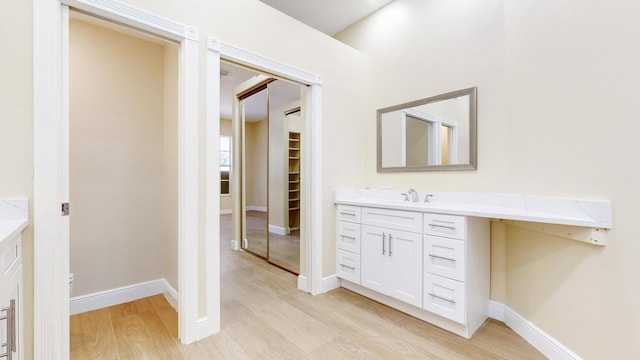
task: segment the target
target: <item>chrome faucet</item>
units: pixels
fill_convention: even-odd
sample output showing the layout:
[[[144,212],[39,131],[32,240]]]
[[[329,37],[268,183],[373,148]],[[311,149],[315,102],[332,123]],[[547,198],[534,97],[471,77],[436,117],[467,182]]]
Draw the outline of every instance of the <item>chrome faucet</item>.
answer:
[[[414,202],[419,202],[418,194],[417,194],[416,190],[411,188],[411,189],[408,190],[408,195],[412,196],[411,197],[411,201]]]
[[[430,198],[434,196],[433,194],[427,194],[425,197],[424,203],[428,203],[432,202],[430,200]]]

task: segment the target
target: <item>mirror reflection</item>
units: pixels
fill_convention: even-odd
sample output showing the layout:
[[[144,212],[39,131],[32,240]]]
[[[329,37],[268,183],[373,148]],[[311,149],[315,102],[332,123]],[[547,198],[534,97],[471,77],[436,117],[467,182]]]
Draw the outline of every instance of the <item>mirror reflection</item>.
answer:
[[[444,170],[476,169],[476,88],[470,88],[412,102],[378,110],[378,172],[399,171]]]
[[[235,176],[239,176],[242,189],[240,193],[242,248],[278,267],[296,274],[300,273],[301,231],[304,226],[300,220],[304,215],[305,200],[303,190],[305,175],[302,171],[304,160],[304,151],[302,146],[306,127],[306,113],[302,106],[304,89],[298,84],[261,75],[256,75],[238,86],[239,118],[240,125],[237,131],[240,139],[241,166],[236,168]]]

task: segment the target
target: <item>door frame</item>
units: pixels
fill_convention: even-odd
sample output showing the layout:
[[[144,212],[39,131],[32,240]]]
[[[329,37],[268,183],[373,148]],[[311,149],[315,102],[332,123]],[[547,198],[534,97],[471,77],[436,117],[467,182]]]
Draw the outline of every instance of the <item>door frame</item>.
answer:
[[[322,273],[323,236],[322,221],[323,202],[322,185],[322,80],[320,76],[223,42],[213,37],[207,37],[207,71],[206,80],[208,149],[207,155],[208,173],[208,182],[212,183],[217,172],[217,155],[220,118],[220,60],[222,59],[260,71],[291,80],[307,86],[306,102],[304,106],[308,109],[306,123],[307,129],[304,140],[304,149],[308,157],[304,170],[308,175],[308,180],[304,187],[307,194],[306,229],[306,264],[298,278],[298,289],[315,295],[324,292]],[[220,247],[218,234],[208,233],[206,239],[207,255],[207,299],[208,319],[215,319],[219,330],[220,308],[220,270],[219,265]],[[207,197],[207,210],[219,203],[219,197]],[[239,199],[234,199],[234,211],[239,211],[240,206]],[[207,218],[219,217],[219,211],[216,213],[207,211]]]
[[[67,276],[69,272],[69,218],[61,216],[61,203],[68,202],[68,59],[68,9],[73,8],[94,16],[134,27],[179,42],[179,118],[178,122],[179,162],[178,216],[179,278],[179,337],[183,343],[190,343],[198,339],[198,178],[198,29],[113,0],[33,0],[33,29],[34,85],[33,89],[34,155],[34,194],[33,201],[34,215],[34,358],[69,359],[69,293]],[[201,333],[211,332],[210,327]]]

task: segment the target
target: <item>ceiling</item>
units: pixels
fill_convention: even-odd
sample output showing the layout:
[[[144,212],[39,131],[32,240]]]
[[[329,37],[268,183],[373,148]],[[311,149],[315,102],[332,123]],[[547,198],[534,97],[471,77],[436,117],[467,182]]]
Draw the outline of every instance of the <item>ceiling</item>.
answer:
[[[332,36],[354,23],[369,15],[394,0],[259,0],[264,3],[296,19],[301,22],[326,34]],[[220,96],[221,118],[231,119],[232,112],[233,88],[259,73],[249,69],[233,65],[225,62],[221,62],[221,92]],[[300,98],[300,87],[285,81],[278,81],[270,94],[270,106],[278,107],[292,102]]]
[[[369,15],[394,0],[259,0],[264,3],[298,20],[303,23],[320,31],[330,36],[333,36],[350,25]]]
[[[260,74],[253,70],[222,61],[220,64],[221,73],[220,88],[220,117],[224,119],[232,119],[232,106],[234,94],[233,91],[236,86],[251,78]],[[269,84],[269,107],[273,109],[279,108],[298,100],[301,98],[301,85],[296,84],[285,80],[278,80]],[[245,115],[246,121],[255,121],[265,119],[264,112],[266,104],[266,97],[257,94],[252,96],[253,100],[245,102]]]

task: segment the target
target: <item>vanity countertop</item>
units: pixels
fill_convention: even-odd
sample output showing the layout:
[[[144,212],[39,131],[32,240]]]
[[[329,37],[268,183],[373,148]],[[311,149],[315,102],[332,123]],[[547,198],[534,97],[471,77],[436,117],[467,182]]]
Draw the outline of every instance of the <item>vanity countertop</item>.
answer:
[[[0,199],[0,243],[6,240],[14,237],[24,230],[28,224],[28,199]]]
[[[335,203],[339,204],[414,211],[429,213],[437,213],[531,222],[608,229],[612,228],[612,207],[610,201],[600,201],[547,197],[516,194],[449,192],[436,192],[418,191],[420,202],[403,201],[402,191],[394,190],[341,190],[335,190]],[[423,201],[427,194],[431,195],[428,203]]]

